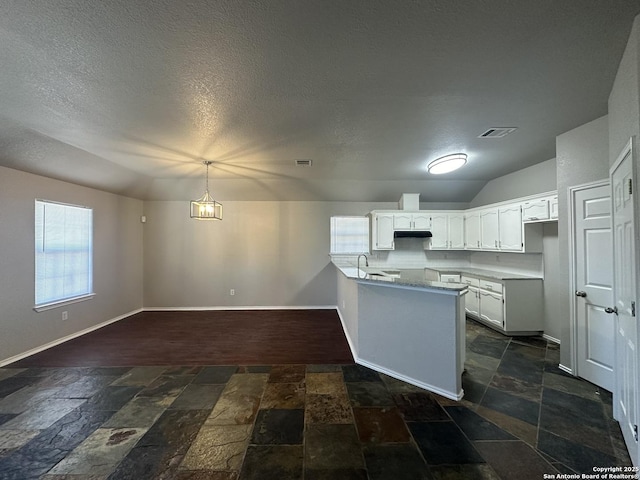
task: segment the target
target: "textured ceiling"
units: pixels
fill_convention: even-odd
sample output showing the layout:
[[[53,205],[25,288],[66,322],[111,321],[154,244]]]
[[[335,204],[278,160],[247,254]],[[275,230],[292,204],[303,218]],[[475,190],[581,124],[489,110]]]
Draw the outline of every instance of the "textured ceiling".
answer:
[[[183,199],[199,197],[204,187],[204,159],[215,161],[210,170],[211,193],[220,200],[329,200],[396,201],[402,192],[421,192],[421,201],[470,201],[488,180],[555,157],[555,136],[607,113],[607,100],[635,15],[640,13],[639,0],[477,0],[473,1],[319,0],[209,1],[129,0],[0,0],[0,165],[23,170],[140,198]],[[427,161],[458,150],[469,154],[468,166],[439,178],[425,173]],[[517,131],[502,139],[477,139],[489,127],[518,127]],[[313,159],[311,168],[295,167],[295,159]]]

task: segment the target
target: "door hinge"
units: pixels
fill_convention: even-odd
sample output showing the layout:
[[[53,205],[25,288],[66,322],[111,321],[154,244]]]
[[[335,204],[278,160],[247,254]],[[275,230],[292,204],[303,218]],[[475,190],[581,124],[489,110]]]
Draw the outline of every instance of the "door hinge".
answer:
[[[636,315],[636,306],[635,301],[632,301],[631,304],[631,313],[632,317],[635,317]]]
[[[628,184],[629,194],[632,195],[632,179],[628,179]]]
[[[638,440],[638,426],[636,425],[634,425],[634,436],[636,443]]]

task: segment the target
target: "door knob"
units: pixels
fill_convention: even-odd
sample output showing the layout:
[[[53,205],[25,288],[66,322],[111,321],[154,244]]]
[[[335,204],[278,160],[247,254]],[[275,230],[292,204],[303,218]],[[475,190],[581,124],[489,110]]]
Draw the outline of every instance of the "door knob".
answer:
[[[576,296],[583,297],[587,297],[587,293],[583,291],[576,291],[575,294]]]
[[[609,307],[605,308],[605,310],[604,311],[609,314],[611,314],[613,313],[617,315],[618,314],[618,310],[617,307],[614,306],[613,308]]]

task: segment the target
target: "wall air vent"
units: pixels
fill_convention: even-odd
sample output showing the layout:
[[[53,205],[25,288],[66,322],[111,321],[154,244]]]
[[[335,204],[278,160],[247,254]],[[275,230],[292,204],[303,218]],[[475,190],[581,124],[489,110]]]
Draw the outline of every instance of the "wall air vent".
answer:
[[[308,167],[312,166],[312,160],[310,159],[296,159],[295,162],[296,166]]]
[[[492,127],[477,137],[480,138],[502,138],[516,130],[517,130],[517,127]]]

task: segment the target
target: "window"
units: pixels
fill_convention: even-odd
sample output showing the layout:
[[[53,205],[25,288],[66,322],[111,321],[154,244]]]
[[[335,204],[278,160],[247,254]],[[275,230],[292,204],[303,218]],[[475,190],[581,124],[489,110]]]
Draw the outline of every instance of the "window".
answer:
[[[40,311],[92,297],[92,259],[93,255],[92,242],[92,209],[88,208],[40,200],[36,200],[35,205],[35,310]]]
[[[352,254],[369,253],[369,217],[335,216],[331,218],[331,254]]]

